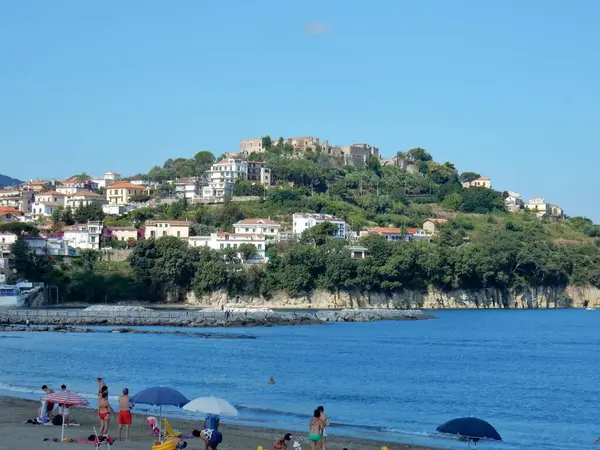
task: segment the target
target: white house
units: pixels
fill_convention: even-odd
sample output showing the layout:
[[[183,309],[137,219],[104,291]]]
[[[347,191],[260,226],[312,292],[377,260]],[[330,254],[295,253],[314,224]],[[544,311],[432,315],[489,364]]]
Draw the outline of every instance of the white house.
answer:
[[[101,195],[93,192],[87,191],[82,191],[67,196],[65,199],[65,205],[71,207],[74,211],[81,206],[93,205],[102,206],[106,205],[108,203],[106,199]]]
[[[523,208],[524,204],[522,198],[520,194],[515,192],[509,191],[507,196],[504,201],[506,207],[509,212],[518,212]]]
[[[200,180],[199,177],[182,177],[174,183],[175,187],[175,196],[179,198],[195,199],[201,196]]]
[[[221,197],[232,194],[232,187],[237,179],[248,180],[248,165],[243,159],[230,158],[221,160],[217,163],[213,164],[207,172],[208,178],[208,185],[202,188],[202,197],[206,198]]]
[[[5,259],[10,256],[10,250],[12,245],[17,239],[17,235],[13,233],[2,231],[0,231],[0,258]]]
[[[256,234],[265,235],[269,239],[274,239],[278,237],[281,226],[280,224],[270,219],[244,219],[234,224],[234,230],[236,234]]]
[[[109,204],[111,203],[102,205],[103,212],[108,215],[117,216],[125,214],[135,208],[131,205],[117,204]]]
[[[51,216],[56,209],[60,207],[65,207],[66,201],[65,203],[66,194],[56,191],[51,191],[40,193],[35,195],[35,200],[31,208],[32,214],[36,216]]]
[[[10,207],[18,210],[24,213],[31,213],[31,207],[34,201],[34,192],[25,190],[15,189],[7,189],[5,190],[0,190],[0,206]]]
[[[293,213],[293,232],[295,235],[299,235],[306,230],[324,222],[330,222],[338,227],[338,230],[334,237],[339,238],[346,238],[346,226],[345,221],[332,215],[327,214],[299,213]]]
[[[100,250],[100,238],[103,228],[102,222],[93,222],[91,221],[86,224],[78,224],[66,227],[63,230],[64,233],[63,238],[69,245],[75,248],[79,249]]]
[[[216,250],[223,250],[226,248],[237,248],[242,244],[250,244],[256,246],[256,252],[255,256],[246,262],[267,262],[266,251],[267,241],[266,236],[259,234],[241,234],[218,232],[220,233],[213,233],[209,236],[192,236],[188,238],[189,245],[193,247],[207,247]]]
[[[120,174],[113,172],[106,172],[102,178],[97,178],[90,180],[93,182],[99,187],[97,188],[103,188],[105,189],[110,185],[121,178]]]

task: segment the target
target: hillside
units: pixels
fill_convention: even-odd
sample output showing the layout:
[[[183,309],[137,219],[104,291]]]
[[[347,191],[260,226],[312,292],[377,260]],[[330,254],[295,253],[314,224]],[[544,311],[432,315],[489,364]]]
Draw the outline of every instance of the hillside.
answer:
[[[0,187],[13,186],[23,184],[23,181],[4,175],[0,174]]]
[[[479,187],[463,188],[461,181],[479,177],[473,173],[459,174],[451,162],[437,163],[424,149],[414,149],[402,155],[403,167],[383,166],[374,158],[364,167],[344,166],[317,151],[306,152],[301,156],[274,151],[252,156],[270,162],[278,186],[267,189],[239,181],[234,187],[234,195],[260,195],[260,201],[234,202],[228,199],[222,205],[194,206],[183,200],[134,210],[122,218],[105,218],[106,226],[129,225],[143,226],[144,221],[154,219],[191,220],[191,235],[205,235],[218,230],[231,232],[233,223],[246,218],[270,218],[280,221],[285,231],[291,231],[291,215],[295,212],[312,212],[332,214],[343,218],[356,233],[377,226],[406,228],[420,227],[426,218],[448,218],[430,242],[389,242],[377,234],[362,238],[358,243],[368,249],[367,257],[361,260],[351,259],[345,243],[332,238],[328,226],[317,226],[302,235],[298,242],[282,242],[268,246],[268,264],[246,266],[231,252],[188,247],[187,242],[174,238],[138,241],[128,263],[112,265],[88,259],[78,270],[35,261],[33,267],[45,267],[27,275],[54,280],[68,298],[116,301],[135,297],[156,302],[184,300],[192,291],[197,298],[209,299],[222,294],[234,298],[305,298],[315,292],[327,292],[333,298],[416,298],[425,292],[460,293],[477,298],[490,295],[506,306],[516,304],[518,295],[541,296],[535,304],[548,304],[566,293],[568,287],[600,287],[600,227],[585,218],[539,219],[529,212],[508,213],[504,207],[505,193]],[[148,179],[180,177],[179,170],[188,172],[211,165],[204,151],[202,157],[172,159],[143,176]],[[168,193],[168,186],[157,190],[158,197]]]

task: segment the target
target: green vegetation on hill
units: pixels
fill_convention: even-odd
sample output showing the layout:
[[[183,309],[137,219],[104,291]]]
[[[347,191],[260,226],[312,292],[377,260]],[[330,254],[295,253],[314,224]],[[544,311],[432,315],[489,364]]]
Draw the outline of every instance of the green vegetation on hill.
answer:
[[[555,221],[537,218],[528,212],[509,213],[504,210],[505,193],[485,188],[463,188],[460,182],[474,180],[479,174],[471,172],[460,174],[451,163],[436,163],[425,149],[414,149],[400,155],[408,164],[407,168],[380,165],[374,157],[363,167],[344,166],[316,149],[298,155],[288,148],[271,144],[266,152],[247,158],[269,161],[279,186],[265,190],[245,182],[237,183],[235,189],[239,195],[259,195],[259,201],[235,202],[228,199],[221,205],[193,206],[182,200],[167,205],[139,208],[120,218],[105,218],[105,225],[141,225],[148,219],[187,219],[192,222],[191,235],[205,235],[218,230],[231,231],[234,223],[245,218],[270,218],[280,221],[291,232],[291,215],[298,211],[334,214],[344,219],[352,230],[359,231],[375,226],[420,227],[426,218],[436,217],[449,219],[430,242],[388,242],[380,236],[368,236],[359,242],[369,250],[365,260],[351,260],[346,242],[333,239],[326,225],[309,230],[296,242],[282,242],[269,246],[267,265],[243,265],[245,248],[241,257],[229,251],[219,252],[203,248],[190,248],[186,242],[173,238],[139,241],[133,250],[128,263],[119,264],[89,261],[83,266],[39,269],[62,287],[68,300],[111,301],[133,296],[158,302],[181,300],[190,290],[199,295],[226,289],[230,296],[261,295],[268,297],[280,290],[294,297],[318,289],[341,291],[399,292],[405,289],[422,290],[432,287],[442,290],[494,288],[506,296],[536,287],[560,288],[568,284],[600,286],[600,227],[585,218],[578,217]],[[207,155],[190,159],[177,159],[151,170],[147,177],[158,180],[194,174],[198,167],[207,167],[213,160]],[[27,271],[22,264],[18,275],[41,276]]]

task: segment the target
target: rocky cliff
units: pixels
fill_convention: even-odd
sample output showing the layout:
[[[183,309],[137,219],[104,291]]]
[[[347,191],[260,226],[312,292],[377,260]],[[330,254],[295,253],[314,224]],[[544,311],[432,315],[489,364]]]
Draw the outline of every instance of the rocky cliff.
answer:
[[[335,293],[319,290],[303,296],[292,297],[280,292],[267,299],[260,297],[243,297],[229,298],[226,292],[220,291],[198,298],[193,294],[187,295],[187,303],[202,306],[214,306],[239,307],[243,306],[294,309],[385,308],[419,309],[502,308],[584,308],[584,301],[589,301],[589,306],[600,308],[600,289],[590,286],[568,286],[566,287],[542,287],[529,289],[523,292],[510,292],[494,289],[442,291],[431,289],[425,292],[407,290],[389,295],[381,293],[346,292]]]

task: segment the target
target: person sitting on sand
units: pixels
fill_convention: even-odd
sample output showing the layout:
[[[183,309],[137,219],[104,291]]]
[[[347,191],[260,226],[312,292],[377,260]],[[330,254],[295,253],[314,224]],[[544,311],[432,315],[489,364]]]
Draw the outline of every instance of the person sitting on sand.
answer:
[[[320,447],[324,426],[323,422],[321,419],[321,411],[318,409],[316,409],[312,418],[309,424],[309,434],[308,438],[311,443],[311,449],[316,450],[318,445],[320,449]]]
[[[287,433],[284,437],[274,442],[274,449],[279,450],[287,450],[287,442],[291,441],[292,437],[292,433]]]
[[[217,450],[218,445],[221,443],[223,438],[221,433],[217,430],[208,430],[206,429],[201,431],[195,430],[192,433],[193,437],[200,438],[205,442],[205,450]]]

